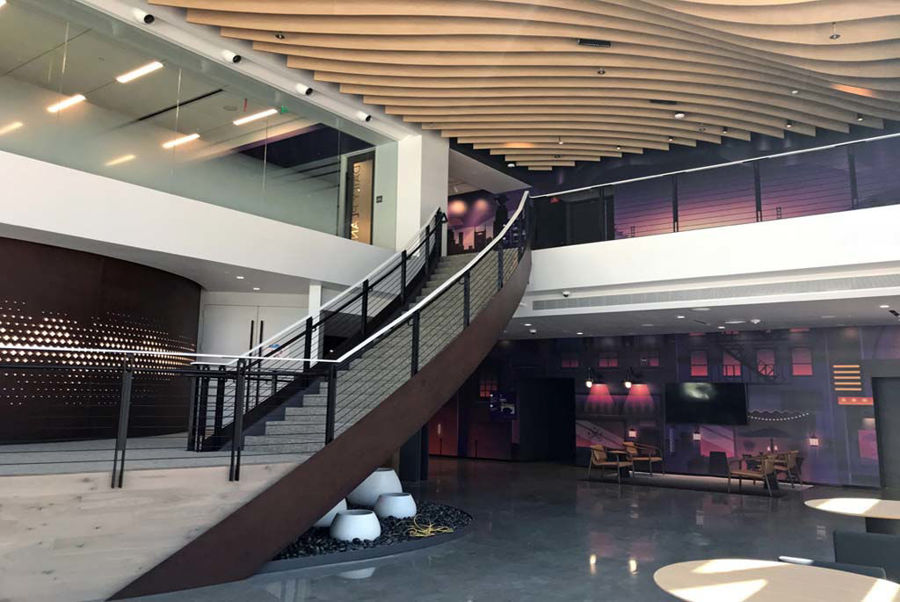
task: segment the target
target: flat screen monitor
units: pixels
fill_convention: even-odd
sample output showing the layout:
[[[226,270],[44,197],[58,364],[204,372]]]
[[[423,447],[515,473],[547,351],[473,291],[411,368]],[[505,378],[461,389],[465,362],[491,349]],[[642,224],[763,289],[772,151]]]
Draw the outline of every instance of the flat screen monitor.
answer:
[[[742,383],[725,383],[688,382],[666,384],[665,395],[666,422],[676,424],[747,425],[747,404],[746,385]]]

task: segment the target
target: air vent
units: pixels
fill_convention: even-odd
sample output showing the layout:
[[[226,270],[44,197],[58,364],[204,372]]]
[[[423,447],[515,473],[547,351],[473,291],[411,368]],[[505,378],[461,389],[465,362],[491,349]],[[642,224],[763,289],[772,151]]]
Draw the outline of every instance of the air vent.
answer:
[[[578,44],[584,46],[603,48],[607,48],[611,47],[611,42],[606,40],[593,39],[585,38],[578,39]]]
[[[649,99],[649,102],[653,104],[666,105],[678,105],[677,101],[660,99]]]

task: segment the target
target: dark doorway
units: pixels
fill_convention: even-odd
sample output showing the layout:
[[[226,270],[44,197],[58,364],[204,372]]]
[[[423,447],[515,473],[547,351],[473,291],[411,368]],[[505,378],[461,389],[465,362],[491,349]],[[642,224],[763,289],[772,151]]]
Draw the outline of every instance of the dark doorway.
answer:
[[[878,453],[881,485],[884,497],[891,499],[900,499],[900,435],[900,378],[872,378],[876,427],[877,449]]]
[[[519,440],[516,459],[527,461],[547,461],[569,463],[574,462],[574,432],[575,410],[574,380],[565,378],[540,378],[523,380],[516,383],[519,402]]]

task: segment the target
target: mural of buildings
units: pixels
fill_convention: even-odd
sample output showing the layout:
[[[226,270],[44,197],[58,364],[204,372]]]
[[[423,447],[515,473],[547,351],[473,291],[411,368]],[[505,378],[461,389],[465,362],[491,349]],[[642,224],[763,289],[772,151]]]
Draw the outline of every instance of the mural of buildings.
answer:
[[[493,239],[496,233],[501,230],[521,199],[523,191],[517,191],[496,195],[483,190],[450,197],[448,201],[448,254],[472,253],[484,249]]]

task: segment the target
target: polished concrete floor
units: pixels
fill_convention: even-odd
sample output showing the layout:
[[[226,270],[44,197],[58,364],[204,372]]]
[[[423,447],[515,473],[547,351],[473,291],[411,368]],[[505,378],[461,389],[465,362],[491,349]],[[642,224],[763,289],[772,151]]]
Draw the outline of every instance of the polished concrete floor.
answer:
[[[782,555],[832,559],[831,531],[836,528],[863,531],[863,520],[815,511],[803,506],[803,499],[838,495],[872,497],[872,490],[815,487],[805,491],[795,491],[780,499],[584,481],[584,470],[568,466],[443,459],[432,459],[430,482],[408,489],[420,498],[453,504],[470,512],[476,519],[467,537],[429,550],[368,563],[323,569],[265,574],[232,584],[145,598],[144,602],[347,601],[529,601],[564,600],[647,601],[672,599],[657,588],[651,578],[655,570],[672,562],[719,557],[774,559]]]

